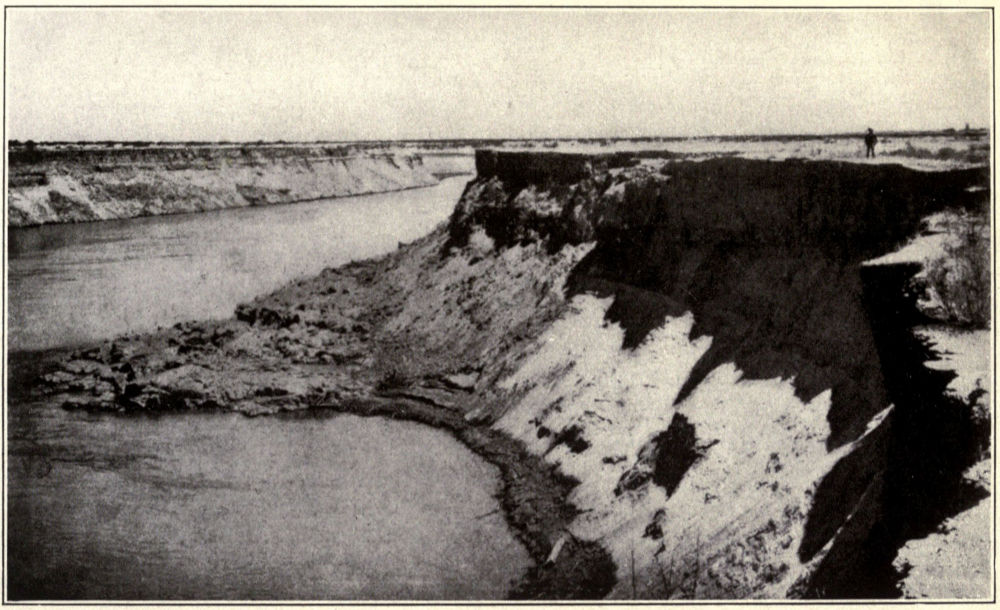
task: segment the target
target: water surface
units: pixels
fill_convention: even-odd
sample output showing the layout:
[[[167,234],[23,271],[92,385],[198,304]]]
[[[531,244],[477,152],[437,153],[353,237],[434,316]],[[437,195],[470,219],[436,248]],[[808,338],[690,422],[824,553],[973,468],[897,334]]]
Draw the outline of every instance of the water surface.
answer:
[[[200,213],[87,223],[8,229],[8,346],[11,351],[41,349],[102,339],[126,333],[149,331],[184,320],[229,317],[239,303],[268,292],[297,277],[316,274],[324,268],[393,251],[398,244],[424,235],[449,215],[469,177],[455,177],[433,187],[295,204],[234,209]]]
[[[9,230],[9,350],[7,424],[8,595],[13,599],[149,600],[484,599],[502,598],[530,561],[499,513],[497,471],[442,431],[412,423],[325,413],[252,419],[225,413],[148,416],[95,415],[61,410],[57,403],[31,402],[22,387],[40,357],[36,350],[153,329],[187,319],[230,316],[236,304],[290,281],[351,260],[381,254],[426,233],[451,212],[467,179],[454,177],[433,188],[300,204],[72,225]]]
[[[231,599],[491,599],[505,597],[511,580],[520,576],[530,561],[497,509],[498,472],[443,431],[408,422],[325,413],[306,416],[249,418],[234,414],[165,415],[160,417],[91,415],[38,405],[10,405],[8,420],[8,592],[11,599]]]

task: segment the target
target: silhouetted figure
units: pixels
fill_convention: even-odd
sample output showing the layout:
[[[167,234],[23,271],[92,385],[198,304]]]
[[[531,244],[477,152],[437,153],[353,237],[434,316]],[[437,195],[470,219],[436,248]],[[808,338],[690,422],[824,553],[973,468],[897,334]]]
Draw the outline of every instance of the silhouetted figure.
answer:
[[[868,130],[864,138],[866,149],[866,158],[871,157],[875,157],[875,146],[877,142],[877,138],[872,129],[868,127]]]

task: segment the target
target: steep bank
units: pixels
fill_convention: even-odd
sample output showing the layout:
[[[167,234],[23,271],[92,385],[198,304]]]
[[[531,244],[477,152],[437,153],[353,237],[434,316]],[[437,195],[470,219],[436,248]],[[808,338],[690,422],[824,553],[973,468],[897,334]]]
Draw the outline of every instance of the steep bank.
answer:
[[[8,218],[10,227],[59,222],[79,222],[285,203],[396,190],[436,184],[437,180],[423,167],[421,157],[389,154],[359,154],[347,149],[312,146],[276,146],[208,147],[187,147],[126,149],[13,151],[9,153]]]
[[[482,152],[477,155],[478,177],[468,186],[447,226],[383,258],[329,270],[238,308],[235,321],[180,326],[157,335],[125,339],[70,356],[44,384],[70,406],[113,410],[224,408],[255,414],[320,406],[414,418],[451,429],[470,446],[501,466],[507,484],[504,508],[539,565],[514,592],[521,596],[693,598],[890,595],[893,584],[890,563],[901,543],[960,508],[955,477],[980,456],[967,406],[938,401],[941,377],[920,372],[929,354],[912,336],[905,280],[917,269],[894,267],[862,274],[861,262],[893,250],[919,229],[921,218],[944,207],[978,208],[988,201],[985,169],[925,173],[898,167],[825,162],[718,159],[695,163],[640,160],[632,157]],[[859,583],[860,567],[877,577]]]

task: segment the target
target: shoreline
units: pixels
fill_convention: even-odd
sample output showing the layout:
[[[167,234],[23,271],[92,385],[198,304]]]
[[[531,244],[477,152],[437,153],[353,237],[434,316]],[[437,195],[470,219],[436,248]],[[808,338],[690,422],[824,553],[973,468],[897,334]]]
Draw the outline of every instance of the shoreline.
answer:
[[[591,600],[603,598],[615,584],[615,566],[609,554],[597,543],[580,540],[568,532],[569,523],[580,511],[568,502],[568,495],[578,481],[557,472],[539,457],[530,455],[520,442],[499,431],[469,424],[461,417],[441,406],[400,396],[377,395],[365,400],[317,406],[365,417],[381,417],[411,421],[446,431],[480,458],[498,468],[502,484],[498,499],[505,518],[515,536],[528,552],[535,564],[510,588],[508,599],[520,600],[541,599],[564,599]],[[557,557],[550,559],[550,555],[558,545]]]
[[[236,413],[248,418],[265,417],[310,410],[327,410],[363,417],[376,417],[413,422],[446,432],[479,458],[497,468],[501,485],[497,497],[501,512],[513,535],[527,552],[533,564],[509,589],[506,600],[554,599],[594,600],[604,597],[615,584],[615,566],[607,552],[596,543],[581,540],[568,533],[567,526],[580,511],[568,502],[568,495],[578,481],[557,472],[540,457],[529,454],[521,442],[500,431],[468,422],[461,412],[429,398],[420,400],[400,389],[376,392],[371,397],[335,402],[318,402],[305,406],[287,405],[270,412],[252,412],[222,407],[196,409],[203,412]],[[98,349],[112,340],[108,339],[78,347],[61,347],[42,350],[22,350],[8,353],[9,368],[6,379],[8,398],[25,402],[52,402],[44,408],[76,409],[65,404],[57,405],[37,388],[39,381],[77,352]],[[114,417],[146,414],[141,412],[85,409]],[[460,390],[437,390],[458,399],[473,396]],[[187,415],[190,411],[161,408],[157,414]],[[554,561],[547,560],[556,543],[561,547]]]
[[[422,157],[392,153],[330,156],[322,149],[217,149],[198,154],[193,150],[34,151],[12,154],[11,182],[8,186],[8,226],[20,226],[139,217],[314,200],[400,190],[407,187],[428,186],[441,182],[424,168]]]
[[[101,218],[44,222],[31,224],[13,225],[8,223],[8,230],[25,230],[51,226],[82,225],[109,222],[125,222],[133,220],[162,217],[183,216],[224,212],[235,210],[245,210],[254,208],[288,206],[306,203],[325,201],[336,201],[358,197],[362,197],[396,193],[406,191],[433,188],[439,186],[443,180],[469,174],[456,173],[442,177],[437,177],[438,183],[403,186],[399,188],[385,190],[376,190],[329,197],[322,196],[289,201],[282,201],[261,204],[253,203],[243,206],[220,207],[214,209],[165,211],[118,218]]]

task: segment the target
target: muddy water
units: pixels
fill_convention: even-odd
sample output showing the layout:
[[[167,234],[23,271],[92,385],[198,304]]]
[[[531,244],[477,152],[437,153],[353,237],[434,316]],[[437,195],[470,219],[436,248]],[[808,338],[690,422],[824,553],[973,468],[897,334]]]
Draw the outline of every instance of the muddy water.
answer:
[[[229,413],[129,417],[66,412],[55,405],[28,402],[22,386],[37,355],[17,350],[50,348],[169,325],[180,320],[229,316],[237,303],[328,266],[393,250],[398,242],[416,238],[447,217],[467,179],[459,177],[432,188],[330,201],[179,216],[10,230],[8,336],[11,359],[7,413],[7,594],[13,599],[486,599],[502,597],[530,561],[497,510],[498,472],[442,431],[411,423],[326,414],[251,419]]]
[[[114,221],[8,229],[8,345],[11,350],[35,350],[111,337],[120,334],[152,330],[184,320],[229,317],[238,303],[270,291],[295,278],[316,273],[325,268],[395,250],[399,241],[409,241],[425,234],[450,214],[468,178],[455,176],[434,187],[296,204]]]
[[[8,592],[12,599],[484,599],[504,597],[511,580],[521,575],[529,560],[497,510],[498,472],[442,431],[407,422],[331,414],[292,419],[273,417],[251,419],[231,414],[170,415],[156,418],[89,415],[55,408],[12,405],[9,412],[8,523]]]

